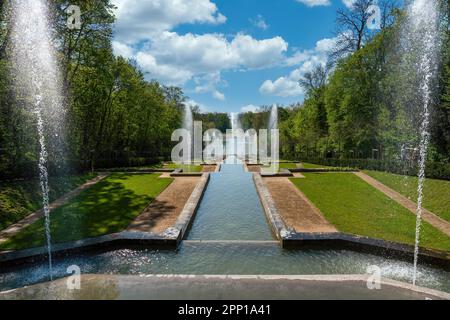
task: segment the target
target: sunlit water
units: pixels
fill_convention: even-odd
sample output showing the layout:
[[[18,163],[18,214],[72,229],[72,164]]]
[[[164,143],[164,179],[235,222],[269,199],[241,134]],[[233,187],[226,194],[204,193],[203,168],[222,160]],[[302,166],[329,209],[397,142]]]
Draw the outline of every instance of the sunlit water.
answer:
[[[220,172],[211,174],[210,181],[200,205],[193,226],[188,235],[189,239],[216,240],[274,240],[269,229],[261,203],[254,183],[252,174],[244,171],[243,165],[223,164]],[[225,163],[234,163],[235,158],[231,157]]]
[[[83,274],[146,275],[150,274],[235,275],[292,275],[365,274],[369,266],[376,265],[381,268],[383,277],[406,282],[410,282],[413,275],[413,267],[411,263],[343,250],[313,250],[291,251],[283,250],[276,244],[236,244],[204,243],[187,242],[183,244],[178,251],[162,251],[146,250],[142,251],[126,250],[120,250],[103,253],[76,255],[54,260],[54,275],[59,278],[67,276],[67,268],[73,265],[79,266]],[[47,281],[47,268],[45,264],[37,264],[16,268],[11,272],[0,274],[0,290],[4,290]],[[419,285],[444,291],[450,292],[450,273],[444,271],[421,265],[418,270],[420,276],[418,281]]]

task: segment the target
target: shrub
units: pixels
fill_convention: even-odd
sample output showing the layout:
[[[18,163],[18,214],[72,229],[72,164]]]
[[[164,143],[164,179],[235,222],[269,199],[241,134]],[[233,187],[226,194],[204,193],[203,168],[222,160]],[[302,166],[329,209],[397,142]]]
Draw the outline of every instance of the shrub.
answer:
[[[397,174],[412,176],[417,176],[419,171],[417,164],[413,164],[410,162],[405,162],[397,160],[385,160],[363,159],[347,159],[325,158],[308,158],[301,161],[315,164],[333,167],[346,168],[354,168],[360,170],[367,170],[384,171]],[[426,168],[426,176],[429,178],[446,180],[450,180],[450,163],[428,162]]]

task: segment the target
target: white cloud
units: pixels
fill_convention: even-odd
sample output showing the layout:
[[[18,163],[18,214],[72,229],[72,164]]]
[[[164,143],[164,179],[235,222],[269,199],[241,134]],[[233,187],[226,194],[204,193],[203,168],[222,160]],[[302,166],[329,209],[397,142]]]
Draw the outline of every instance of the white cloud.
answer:
[[[202,34],[179,34],[172,31],[177,25],[199,23],[218,24],[225,23],[226,17],[221,14],[215,3],[209,0],[111,0],[117,6],[116,15],[115,36],[113,44],[114,53],[128,58],[134,58],[145,74],[147,78],[155,79],[167,85],[175,85],[182,86],[193,80],[195,86],[194,92],[208,94],[220,101],[227,99],[220,88],[226,85],[221,79],[221,72],[228,71],[258,69],[268,68],[285,63],[288,44],[283,38],[279,37],[264,39],[256,39],[249,35],[240,33],[233,36],[227,36],[218,33]],[[268,26],[260,14],[255,21],[258,26],[263,29]]]
[[[255,19],[250,19],[250,22],[255,26],[263,30],[267,30],[269,27],[269,26],[266,22],[263,16],[262,15],[258,15]]]
[[[224,94],[217,90],[213,91],[213,94],[212,94],[214,98],[218,100],[225,101],[226,99]]]
[[[353,8],[354,2],[355,4],[356,0],[342,0],[342,1],[346,7],[350,9]]]
[[[257,40],[248,35],[239,34],[229,41],[223,34],[206,34],[202,35],[188,34],[182,35],[167,31],[154,36],[145,46],[138,49],[134,55],[138,63],[149,76],[169,84],[180,85],[196,78],[208,80],[208,84],[220,83],[220,72],[226,70],[251,69],[259,69],[274,66],[285,59],[284,55],[288,48],[288,44],[280,37],[261,40]],[[215,92],[211,86],[200,85],[195,89],[199,92]],[[116,52],[127,52],[125,44],[115,41]],[[222,95],[216,93],[214,97],[222,99]]]
[[[330,0],[296,0],[296,1],[304,4],[309,7],[322,6],[327,6],[331,5],[331,4]]]
[[[336,44],[337,38],[324,38],[326,39],[319,40],[316,44],[316,46],[315,51],[321,53],[329,53],[333,48]]]
[[[256,113],[260,111],[260,108],[257,106],[251,104],[243,107],[242,107],[240,112],[242,113],[246,113],[250,112],[252,113]]]
[[[161,80],[167,84],[173,84],[173,85],[185,83],[193,77],[193,74],[188,70],[180,69],[173,65],[167,64],[162,64],[157,62],[154,56],[150,54],[143,52],[138,52],[136,55],[136,60],[138,64],[148,76],[149,78],[154,79]]]
[[[295,0],[298,2],[304,4],[309,7],[322,6],[327,6],[331,5],[331,1],[329,0]],[[356,1],[357,0],[342,0],[343,4],[348,8],[351,9]]]
[[[129,46],[125,44],[115,41],[112,42],[113,51],[116,56],[121,56],[128,59],[129,57],[130,59],[133,55],[133,49]]]
[[[287,77],[281,77],[274,81],[267,80],[263,83],[260,89],[260,93],[267,95],[271,95],[283,97],[297,96],[304,93],[303,89],[299,86],[298,79],[296,81],[291,75]]]
[[[212,93],[213,98],[221,101],[225,101],[226,99],[225,95],[216,88],[219,86],[227,86],[227,83],[221,79],[221,75],[220,72],[210,73],[203,76],[193,78],[196,85],[194,92],[199,93]]]
[[[287,66],[295,66],[300,64],[308,59],[310,55],[307,51],[295,51],[293,55],[285,59],[284,64]]]
[[[191,99],[191,100],[186,101],[184,104],[190,107],[193,107],[198,106],[200,108],[200,112],[205,113],[209,112],[210,108],[206,106]]]
[[[301,80],[304,74],[314,69],[318,65],[325,65],[327,61],[329,52],[333,47],[337,40],[337,38],[330,39],[322,39],[316,43],[316,47],[312,50],[298,51],[294,56],[287,60],[287,65],[298,65],[299,67],[291,72],[289,75],[274,80],[268,80],[264,81],[260,88],[260,92],[265,95],[270,95],[284,97],[298,96],[304,94],[304,90],[299,84],[299,80]]]
[[[189,23],[189,24],[198,23],[220,24],[226,22],[226,17],[219,12],[217,6],[209,0],[113,0],[112,3],[117,7],[116,14],[117,20],[115,28],[116,39],[122,42],[131,43],[147,39],[152,34],[173,29],[177,25]]]

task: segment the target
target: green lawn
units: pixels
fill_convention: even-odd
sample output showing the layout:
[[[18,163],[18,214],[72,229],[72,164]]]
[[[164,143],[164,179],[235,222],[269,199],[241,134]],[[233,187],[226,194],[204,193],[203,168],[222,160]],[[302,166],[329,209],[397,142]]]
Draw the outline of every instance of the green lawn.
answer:
[[[427,179],[425,183],[424,192],[424,207],[431,211],[442,218],[450,222],[450,181],[441,180]],[[418,188],[418,178],[406,176],[397,175],[384,172],[372,171],[365,171],[365,173],[415,202],[417,202],[418,194],[417,190]]]
[[[160,179],[158,174],[121,174],[117,173],[110,176],[84,192],[64,206],[52,212],[51,217],[52,243],[59,243],[93,237],[123,231],[146,207],[152,201],[174,180],[170,179]],[[0,246],[1,249],[14,250],[40,246],[44,245],[44,232],[43,219],[26,228],[6,242]]]
[[[202,166],[192,165],[180,165],[172,164],[173,163],[164,165],[164,168],[169,169],[183,169],[183,172],[191,173],[195,173],[202,172]]]
[[[298,168],[296,163],[292,163],[293,162],[289,163],[279,163],[280,170],[281,169],[296,169]]]
[[[302,163],[302,167],[305,169],[317,169],[330,168],[330,167],[322,165],[318,165],[309,163]]]
[[[33,180],[10,182],[0,182],[0,231],[19,221],[31,213],[40,209],[42,205],[42,193],[39,180]],[[53,201],[88,181],[96,176],[92,174],[85,174],[83,175],[69,176],[50,178],[49,184],[50,188],[50,200]]]
[[[415,227],[416,219],[413,214],[353,174],[341,173],[321,174],[305,173],[306,179],[291,179],[294,184],[320,209],[326,218],[342,232],[382,239],[409,244],[414,244],[415,238]],[[450,251],[450,238],[425,222],[422,229],[422,246],[435,249]]]

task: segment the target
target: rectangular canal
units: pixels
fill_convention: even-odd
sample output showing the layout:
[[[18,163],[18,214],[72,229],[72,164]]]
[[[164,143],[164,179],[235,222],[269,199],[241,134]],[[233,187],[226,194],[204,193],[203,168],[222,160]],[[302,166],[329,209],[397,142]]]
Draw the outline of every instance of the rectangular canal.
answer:
[[[256,189],[251,173],[245,172],[243,165],[239,164],[222,164],[220,172],[211,174],[210,181],[200,205],[191,229],[188,235],[188,240],[274,240],[266,219],[265,214]]]

